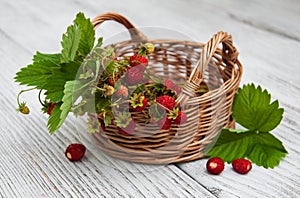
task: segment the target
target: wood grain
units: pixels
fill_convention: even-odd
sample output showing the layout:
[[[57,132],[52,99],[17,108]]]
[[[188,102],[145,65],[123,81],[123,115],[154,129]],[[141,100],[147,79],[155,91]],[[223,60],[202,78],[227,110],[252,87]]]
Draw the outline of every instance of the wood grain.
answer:
[[[86,2],[78,0],[70,1],[42,1],[32,0],[15,2],[6,0],[1,0],[0,5],[0,69],[0,114],[1,118],[0,159],[0,197],[214,197],[300,197],[300,159],[299,150],[300,106],[299,102],[300,90],[299,66],[300,32],[298,21],[300,21],[299,2],[295,0],[281,1],[226,1],[216,0],[164,1],[154,0],[141,3],[137,0],[121,3],[117,1],[94,1]],[[244,72],[242,83],[252,82],[260,84],[271,92],[274,99],[278,99],[285,112],[283,121],[273,134],[282,140],[289,153],[277,168],[268,170],[255,166],[249,174],[242,176],[235,173],[229,163],[220,177],[209,175],[205,170],[206,159],[188,163],[164,166],[154,166],[130,163],[114,159],[100,152],[93,144],[85,131],[85,126],[82,120],[74,124],[76,118],[70,117],[60,131],[51,137],[46,130],[46,116],[42,116],[36,97],[37,93],[25,94],[23,99],[27,101],[32,111],[30,117],[15,113],[16,104],[15,97],[20,88],[13,80],[15,72],[30,62],[35,51],[54,52],[60,50],[59,42],[63,33],[78,11],[82,11],[92,18],[97,15],[109,11],[115,11],[124,15],[138,27],[145,26],[163,27],[179,31],[192,40],[205,42],[215,33],[221,29],[233,35],[233,39],[240,53],[240,59],[244,66]],[[88,148],[86,156],[80,163],[70,163],[64,156],[64,149],[72,142],[83,142]],[[96,33],[107,38],[125,29],[114,23],[106,23]]]

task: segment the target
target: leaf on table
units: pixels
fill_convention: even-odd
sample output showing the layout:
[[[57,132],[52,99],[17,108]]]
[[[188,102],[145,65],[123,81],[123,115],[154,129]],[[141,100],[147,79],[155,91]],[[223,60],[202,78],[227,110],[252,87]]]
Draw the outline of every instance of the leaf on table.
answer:
[[[253,133],[246,132],[244,133],[236,133],[232,131],[229,129],[223,129],[215,144],[212,149],[209,150],[206,154],[207,156],[214,157],[219,157],[223,159],[223,160],[227,162],[231,162],[235,159],[239,158],[243,158],[247,156],[248,150],[252,145],[252,141],[251,137]]]
[[[283,143],[271,134],[269,133],[258,133],[260,134],[253,137],[253,142],[255,142],[255,144],[247,157],[253,162],[255,162],[257,165],[262,166],[265,168],[273,168],[276,166],[278,166],[282,158],[284,158],[288,152],[287,151],[282,144]]]
[[[283,114],[283,109],[279,107],[278,101],[271,102],[271,95],[265,90],[264,90],[259,86],[256,88],[254,84],[249,85],[245,85],[242,89],[240,88],[234,99],[232,110],[232,115],[235,120],[244,127],[252,131],[268,132],[274,129],[280,122],[282,118]]]
[[[213,148],[208,151],[205,155],[212,157],[221,157],[225,161],[231,163],[234,159],[241,158],[248,158],[254,163],[260,166],[267,168],[273,168],[279,164],[281,159],[288,153],[280,141],[270,133],[259,133],[250,131],[246,131],[242,133],[238,133],[231,131],[227,129],[223,129]]]

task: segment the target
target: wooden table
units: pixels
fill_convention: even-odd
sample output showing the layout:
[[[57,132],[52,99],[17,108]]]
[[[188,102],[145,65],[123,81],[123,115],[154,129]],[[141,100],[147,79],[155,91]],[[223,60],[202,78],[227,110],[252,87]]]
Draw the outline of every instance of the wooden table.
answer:
[[[300,76],[300,2],[295,0],[277,1],[268,0],[238,1],[231,0],[225,1],[217,0],[163,1],[159,0],[145,1],[134,0],[128,1],[104,1],[56,0],[40,1],[36,0],[18,1],[0,0],[0,102],[1,106],[0,111],[1,118],[0,125],[0,197],[300,197],[300,118]],[[79,11],[83,11],[90,19],[103,12],[114,11],[123,14],[139,27],[144,26],[163,27],[179,31],[196,41],[205,42],[215,33],[221,29],[233,35],[233,39],[240,53],[240,59],[244,67],[242,84],[253,82],[261,85],[272,93],[273,99],[278,99],[285,110],[284,118],[280,126],[272,133],[282,141],[289,153],[276,169],[265,169],[256,165],[248,175],[240,175],[234,172],[228,163],[222,175],[214,176],[207,174],[205,167],[206,159],[180,164],[161,166],[153,166],[130,163],[114,159],[103,154],[95,147],[88,136],[83,122],[75,123],[75,119],[70,117],[57,134],[49,136],[46,126],[47,116],[42,114],[35,94],[25,94],[23,99],[27,101],[31,109],[30,117],[16,113],[16,95],[22,89],[13,79],[16,72],[22,67],[30,63],[32,56],[36,50],[43,52],[56,52],[60,50],[61,35]],[[74,142],[81,142],[87,146],[86,156],[80,162],[72,163],[65,158],[64,153],[66,146]],[[97,33],[105,38],[124,30],[122,26],[112,23],[105,23]]]

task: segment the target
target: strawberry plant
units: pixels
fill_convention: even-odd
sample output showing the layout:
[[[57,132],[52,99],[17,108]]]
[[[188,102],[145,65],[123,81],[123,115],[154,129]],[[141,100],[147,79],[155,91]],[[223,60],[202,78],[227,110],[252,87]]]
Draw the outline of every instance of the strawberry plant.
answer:
[[[175,107],[175,100],[181,88],[172,81],[167,79],[162,79],[151,72],[147,67],[150,63],[147,57],[155,51],[155,46],[150,43],[141,43],[138,49],[131,56],[116,56],[114,47],[102,47],[102,37],[96,43],[95,32],[90,19],[85,18],[84,13],[78,13],[73,24],[69,26],[61,41],[62,49],[59,53],[52,54],[48,54],[37,52],[33,58],[33,63],[21,69],[16,75],[15,80],[22,85],[26,85],[31,87],[30,89],[21,91],[17,98],[18,100],[18,111],[24,114],[29,114],[30,111],[25,102],[20,102],[19,97],[23,92],[35,89],[39,90],[39,94],[38,98],[42,106],[43,112],[49,114],[48,124],[48,128],[51,134],[58,130],[64,122],[70,112],[74,113],[76,116],[88,114],[88,130],[93,133],[98,132],[103,132],[111,125],[117,126],[119,133],[123,135],[129,135],[133,134],[136,126],[133,114],[139,114],[145,117],[146,120],[155,120],[158,126],[164,129],[169,129],[173,123],[177,125],[184,124],[188,119],[185,113],[180,111],[179,107]],[[166,118],[167,122],[163,123],[162,118]],[[157,109],[153,115],[152,109]]]

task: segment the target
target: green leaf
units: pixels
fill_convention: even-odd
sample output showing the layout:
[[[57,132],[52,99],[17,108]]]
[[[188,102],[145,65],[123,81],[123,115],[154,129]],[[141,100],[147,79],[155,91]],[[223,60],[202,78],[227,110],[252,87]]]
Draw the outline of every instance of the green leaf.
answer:
[[[279,107],[278,101],[273,101],[275,102],[270,103],[271,99],[271,95],[265,90],[264,90],[259,86],[256,88],[254,84],[249,85],[245,85],[242,89],[240,88],[234,99],[232,110],[232,115],[235,120],[244,127],[252,131],[268,132],[272,130],[277,126],[278,126],[282,118],[283,114],[283,109]]]
[[[48,129],[50,133],[51,134],[52,134],[59,128],[59,124],[61,121],[60,117],[61,113],[60,107],[61,105],[61,103],[57,103],[55,107],[52,111],[51,115],[49,117],[47,127],[48,125]]]
[[[206,154],[207,156],[214,157],[219,157],[223,159],[225,161],[231,163],[234,159],[246,157],[248,153],[248,149],[252,147],[252,136],[254,133],[252,132],[236,133],[228,129],[223,129],[215,144],[212,149],[209,150]]]
[[[46,54],[38,52],[37,51],[33,58],[33,61],[36,62],[45,61],[49,61],[53,62],[57,64],[59,64],[61,59],[61,54]]]
[[[64,34],[63,35],[62,39],[61,44],[63,48],[61,54],[62,54],[61,58],[61,62],[66,63],[71,62],[69,61],[74,61],[76,56],[80,41],[81,36],[81,32],[78,26],[76,25],[72,25],[67,28],[67,32]]]
[[[260,166],[267,168],[273,168],[279,164],[281,159],[288,153],[280,141],[270,133],[260,133],[249,131],[241,132],[237,133],[232,130],[227,129],[223,129],[213,148],[208,151],[205,155],[212,157],[221,157],[225,161],[231,163],[234,159],[241,158],[248,158],[254,163]]]
[[[75,20],[74,21],[75,24],[79,27],[81,34],[78,50],[79,52],[82,56],[86,56],[92,49],[94,45],[95,39],[95,34],[94,27],[90,20],[90,19],[85,18],[84,14],[80,12],[81,13],[78,13]]]
[[[276,166],[278,166],[282,158],[284,158],[288,152],[286,150],[282,144],[283,143],[271,134],[269,133],[259,133],[259,134],[260,135],[254,136],[253,140],[255,143],[251,151],[247,157],[253,162],[255,162],[257,165],[262,166],[265,168],[273,168]]]
[[[76,62],[71,62],[62,64],[60,68],[53,68],[52,73],[52,74],[47,80],[46,87],[43,89],[47,90],[45,94],[48,99],[52,102],[57,102],[55,103],[62,101],[62,99],[64,95],[64,88],[65,84],[67,81],[71,81],[75,79],[77,75],[77,71],[80,67],[80,63]]]
[[[70,81],[66,82],[64,89],[64,95],[62,99],[62,103],[63,102],[60,108],[61,112],[60,119],[60,123],[59,121],[58,128],[63,123],[67,116],[72,106],[76,100],[77,100],[81,93],[82,89],[82,82],[77,80],[72,80],[74,81]]]
[[[23,68],[18,72],[16,73],[15,80],[16,82],[20,82],[21,85],[35,86],[39,89],[44,89],[46,84],[47,84],[47,80],[52,74],[52,69],[60,66],[58,65],[53,62],[49,60],[45,60],[45,61],[34,62],[34,63],[27,66],[28,67]]]

